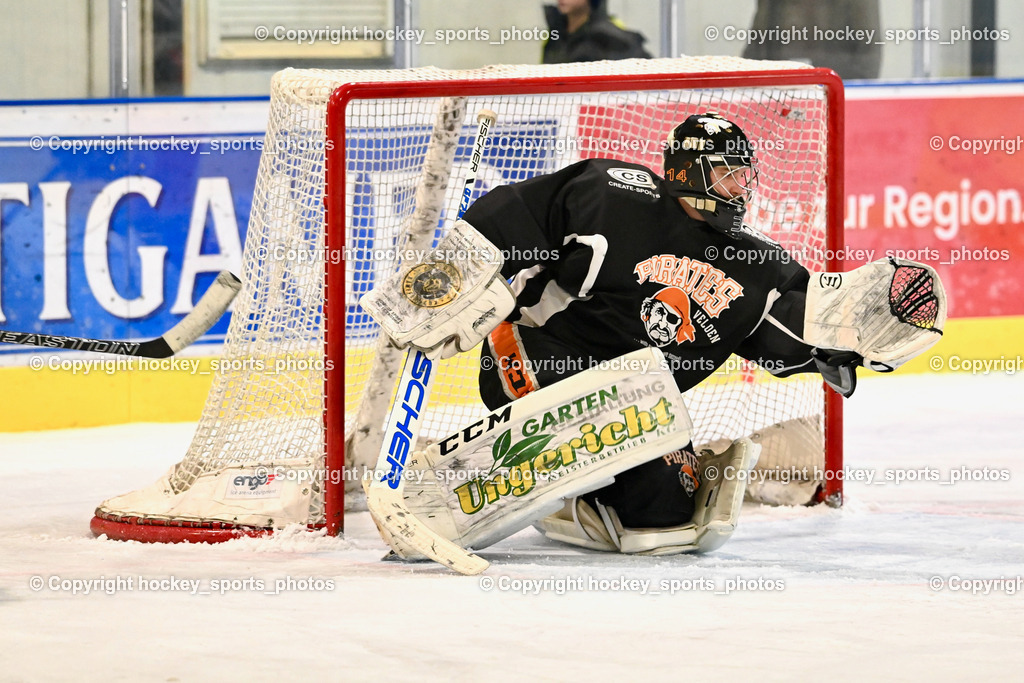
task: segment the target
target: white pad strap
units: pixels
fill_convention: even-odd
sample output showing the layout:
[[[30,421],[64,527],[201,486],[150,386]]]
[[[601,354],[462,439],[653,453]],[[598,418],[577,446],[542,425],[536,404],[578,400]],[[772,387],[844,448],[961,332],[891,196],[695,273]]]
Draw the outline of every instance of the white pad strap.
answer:
[[[608,532],[612,528],[610,520],[604,518],[600,512],[596,511],[581,498],[575,497],[566,500],[561,510],[538,521],[535,526],[550,539],[595,550],[606,551],[618,551],[618,535],[614,532]],[[602,505],[602,510],[608,511]]]
[[[934,269],[927,265],[889,257],[844,273],[812,273],[807,292],[803,338],[808,344],[825,349],[854,351],[864,358],[866,367],[881,370],[892,370],[931,347],[940,339],[946,318],[946,299],[941,281]]]

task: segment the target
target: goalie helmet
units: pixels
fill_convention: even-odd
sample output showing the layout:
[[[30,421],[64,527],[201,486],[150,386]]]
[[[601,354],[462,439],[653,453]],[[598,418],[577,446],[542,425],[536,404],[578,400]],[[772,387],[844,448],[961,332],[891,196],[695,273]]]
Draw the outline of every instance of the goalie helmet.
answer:
[[[681,198],[696,210],[710,225],[726,233],[739,231],[749,202],[756,187],[757,175],[756,161],[747,137],[737,125],[717,114],[708,113],[691,116],[674,128],[665,143],[664,156],[665,183],[668,194]]]

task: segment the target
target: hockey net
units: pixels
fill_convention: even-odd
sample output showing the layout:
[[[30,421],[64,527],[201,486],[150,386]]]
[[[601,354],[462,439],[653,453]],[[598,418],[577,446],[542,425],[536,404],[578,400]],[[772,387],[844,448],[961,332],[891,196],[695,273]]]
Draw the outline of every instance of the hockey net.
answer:
[[[93,532],[116,538],[163,541],[217,541],[294,524],[341,530],[345,484],[356,489],[375,461],[401,358],[358,305],[358,298],[393,269],[400,251],[433,247],[455,215],[471,155],[477,110],[497,111],[473,197],[493,187],[551,172],[584,158],[607,157],[644,164],[660,174],[662,146],[672,128],[690,114],[714,111],[739,124],[755,147],[760,167],[759,185],[746,222],[779,242],[811,270],[839,270],[832,257],[841,243],[841,82],[830,72],[798,64],[708,57],[542,66],[499,66],[467,72],[430,68],[384,71],[284,70],[273,78],[269,121],[245,243],[243,289],[236,302],[220,365],[188,453],[154,485],[101,503],[92,522]],[[793,503],[840,499],[839,479],[828,475],[840,468],[839,412],[814,375],[780,380],[736,357],[686,396],[696,430],[695,444],[717,446],[749,434],[766,446],[761,463],[764,500]],[[441,363],[422,437],[432,441],[460,429],[486,412],[477,394],[478,353],[474,351]],[[425,233],[409,234],[410,217],[432,202],[441,212]],[[422,178],[440,172],[443,194],[426,195]]]

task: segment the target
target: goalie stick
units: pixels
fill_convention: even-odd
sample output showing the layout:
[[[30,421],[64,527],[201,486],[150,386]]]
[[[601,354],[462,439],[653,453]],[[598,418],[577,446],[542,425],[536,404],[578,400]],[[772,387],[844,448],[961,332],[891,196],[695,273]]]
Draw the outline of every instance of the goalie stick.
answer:
[[[469,575],[481,573],[489,566],[488,562],[444,538],[419,521],[406,507],[403,498],[405,480],[403,474],[416,443],[436,372],[436,364],[442,353],[443,345],[427,353],[415,348],[406,354],[394,402],[388,416],[373,479],[367,488],[367,505],[383,535],[389,536],[396,542],[414,549],[423,555],[460,573]],[[490,127],[496,119],[496,113],[482,109],[477,116],[479,127],[475,140],[470,168],[467,174],[456,220],[460,219],[467,208],[482,156],[483,147]]]
[[[104,340],[37,333],[29,333],[0,330],[0,342],[27,345],[47,348],[108,353],[135,357],[166,358],[175,354],[193,343],[216,323],[227,309],[241,288],[241,281],[229,271],[222,271],[191,312],[169,330],[158,338],[143,342],[134,342],[114,340]]]

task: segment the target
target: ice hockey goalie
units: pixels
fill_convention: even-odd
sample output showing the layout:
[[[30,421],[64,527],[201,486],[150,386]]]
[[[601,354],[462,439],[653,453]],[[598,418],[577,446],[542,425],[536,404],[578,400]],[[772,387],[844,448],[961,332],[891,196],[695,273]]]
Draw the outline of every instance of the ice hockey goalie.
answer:
[[[515,184],[494,188],[468,208],[464,222],[505,256],[499,275],[509,281],[515,300],[508,314],[488,325],[480,349],[479,392],[492,415],[415,455],[413,470],[423,473],[421,484],[409,483],[404,496],[410,511],[463,548],[482,548],[532,523],[552,539],[596,550],[653,555],[714,550],[726,541],[737,523],[746,478],[734,476],[756,463],[758,446],[744,438],[719,453],[695,453],[681,394],[706,378],[734,354],[758,363],[776,377],[815,372],[844,397],[854,393],[857,367],[889,372],[939,340],[947,311],[941,283],[932,267],[897,259],[884,259],[845,273],[811,273],[772,240],[742,223],[758,178],[757,163],[745,134],[736,124],[712,112],[690,116],[673,129],[665,144],[663,172],[612,159],[591,159]],[[448,317],[421,339],[404,338],[411,346],[434,347],[443,339],[465,352],[477,338],[458,339],[490,304]],[[399,556],[416,554],[381,530]],[[765,251],[765,259],[734,259],[730,253]]]

